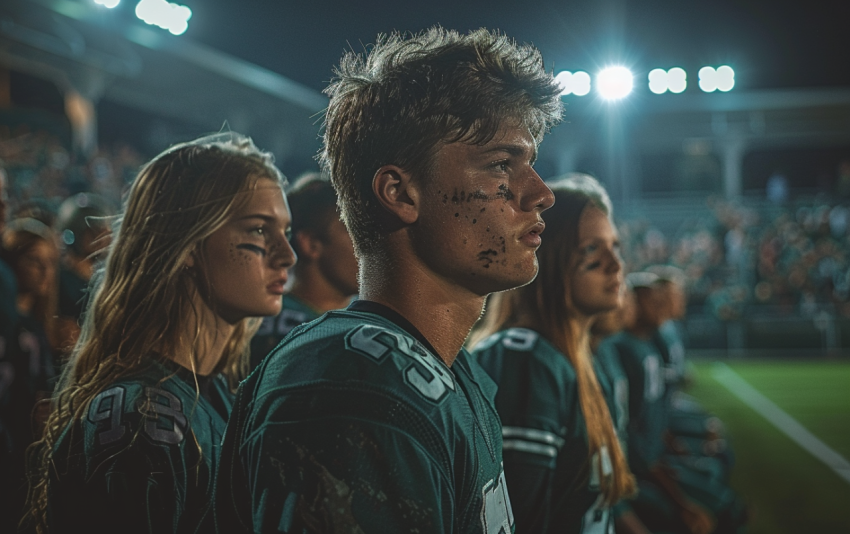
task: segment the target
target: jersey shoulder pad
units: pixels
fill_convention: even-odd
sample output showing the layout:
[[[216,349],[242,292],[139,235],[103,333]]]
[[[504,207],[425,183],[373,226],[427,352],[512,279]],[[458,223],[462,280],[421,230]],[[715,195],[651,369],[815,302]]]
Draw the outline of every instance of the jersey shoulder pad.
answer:
[[[547,340],[538,333],[532,330],[523,328],[512,328],[497,333],[487,338],[476,346],[473,351],[474,357],[489,373],[493,365],[504,368],[508,366],[518,371],[522,368],[547,372],[569,382],[575,382],[575,371],[566,356]]]
[[[257,397],[273,389],[279,390],[300,387],[334,387],[377,389],[389,395],[408,399],[413,402],[440,403],[451,392],[457,390],[456,381],[450,369],[435,355],[430,353],[418,340],[391,322],[372,314],[342,310],[328,313],[294,331],[262,364],[253,395]]]

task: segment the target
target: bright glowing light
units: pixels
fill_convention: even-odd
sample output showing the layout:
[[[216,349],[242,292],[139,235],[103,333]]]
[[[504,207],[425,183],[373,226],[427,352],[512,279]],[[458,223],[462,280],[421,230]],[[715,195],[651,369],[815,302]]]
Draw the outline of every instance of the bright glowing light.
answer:
[[[94,3],[101,5],[108,8],[114,8],[118,6],[120,2],[120,0],[94,0]]]
[[[713,67],[707,66],[700,69],[698,73],[699,79],[699,87],[705,92],[713,92],[718,89],[717,82],[717,72]]]
[[[727,92],[734,87],[734,72],[732,68],[724,65],[716,69],[716,79],[717,89],[723,92]]]
[[[667,84],[670,92],[677,94],[681,93],[687,88],[687,73],[681,68],[675,67],[667,71]]]
[[[586,72],[580,71],[573,73],[566,71],[562,71],[555,76],[555,80],[561,86],[561,96],[573,94],[577,96],[584,96],[590,92],[590,77]]]
[[[572,77],[572,92],[577,96],[585,96],[591,91],[591,79],[589,74],[583,71],[576,71]]]
[[[648,76],[650,91],[656,94],[664,94],[668,89],[668,72],[662,69],[653,69]]]
[[[572,73],[568,71],[561,71],[555,77],[555,81],[560,85],[561,89],[560,95],[562,96],[571,94],[572,92],[571,84],[572,80]]]
[[[623,98],[629,94],[633,87],[633,78],[632,74],[627,68],[620,66],[606,68],[597,75],[596,84],[602,97],[608,100],[615,100]]]
[[[136,7],[135,12],[138,18],[151,25],[154,25],[166,30],[175,35],[181,35],[188,29],[188,21],[192,15],[191,10],[185,6],[171,3],[164,0],[141,0]]]

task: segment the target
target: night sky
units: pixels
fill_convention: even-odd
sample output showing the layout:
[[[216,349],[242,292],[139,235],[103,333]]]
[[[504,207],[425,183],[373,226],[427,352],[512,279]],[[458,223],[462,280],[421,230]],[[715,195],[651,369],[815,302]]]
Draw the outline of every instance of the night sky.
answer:
[[[737,89],[850,86],[850,2],[815,0],[805,2],[733,0],[647,0],[626,2],[621,0],[512,2],[467,0],[414,2],[289,1],[275,0],[183,0],[194,11],[186,36],[280,73],[319,91],[325,86],[343,50],[372,43],[378,33],[395,30],[414,31],[436,24],[464,31],[480,27],[497,28],[520,41],[533,43],[541,49],[548,67],[558,70],[585,70],[591,73],[615,61],[630,67],[640,80],[651,68],[680,66],[693,73],[702,66],[728,64],[735,68]]]

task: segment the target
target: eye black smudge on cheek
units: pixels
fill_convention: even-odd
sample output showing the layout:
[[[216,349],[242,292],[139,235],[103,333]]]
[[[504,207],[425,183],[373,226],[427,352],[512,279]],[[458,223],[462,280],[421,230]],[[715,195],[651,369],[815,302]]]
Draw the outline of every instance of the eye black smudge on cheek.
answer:
[[[509,201],[513,199],[514,195],[510,189],[508,188],[507,184],[500,184],[498,188],[498,192],[496,194],[496,198],[501,198],[505,201]]]
[[[476,224],[477,223],[477,219],[472,218],[474,219],[472,219],[472,224]]]
[[[478,253],[478,261],[482,262],[484,268],[489,268],[490,264],[494,262],[495,258],[498,254],[497,250],[489,249]]]
[[[459,213],[456,212],[454,215],[455,217],[459,217]]]
[[[245,252],[241,252],[243,257],[248,257],[246,252],[248,252],[258,255],[261,257],[265,257],[267,253],[267,250],[255,245],[245,243],[247,244],[238,244],[235,248]]]

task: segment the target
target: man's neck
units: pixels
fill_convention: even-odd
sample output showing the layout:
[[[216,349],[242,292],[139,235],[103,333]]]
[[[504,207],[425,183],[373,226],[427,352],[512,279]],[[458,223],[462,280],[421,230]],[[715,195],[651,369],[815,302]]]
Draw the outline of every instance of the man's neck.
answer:
[[[360,295],[361,299],[380,303],[396,311],[416,327],[438,352],[438,356],[448,365],[452,365],[470,330],[481,314],[485,297],[473,294],[465,288],[450,283],[415,262],[385,263],[379,267],[365,266]]]
[[[332,310],[345,308],[350,302],[352,295],[344,294],[314,268],[296,269],[294,283],[289,293],[317,312],[322,313]]]

